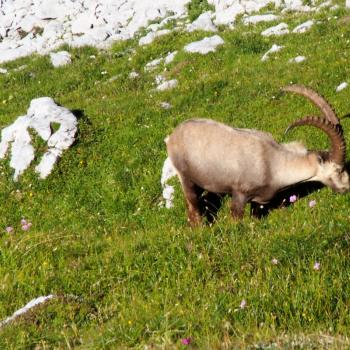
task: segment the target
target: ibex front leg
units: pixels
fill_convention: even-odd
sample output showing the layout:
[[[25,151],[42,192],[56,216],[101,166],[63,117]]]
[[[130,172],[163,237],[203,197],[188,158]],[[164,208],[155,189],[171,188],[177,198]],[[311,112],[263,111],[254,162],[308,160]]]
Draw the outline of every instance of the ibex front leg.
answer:
[[[197,187],[193,182],[181,176],[180,179],[184,194],[186,202],[187,210],[188,221],[191,226],[191,227],[195,227],[201,224],[201,218],[199,206],[199,201],[197,191],[196,192]]]
[[[231,212],[232,217],[234,220],[238,220],[243,218],[245,206],[248,200],[247,196],[239,192],[235,191],[232,192]]]

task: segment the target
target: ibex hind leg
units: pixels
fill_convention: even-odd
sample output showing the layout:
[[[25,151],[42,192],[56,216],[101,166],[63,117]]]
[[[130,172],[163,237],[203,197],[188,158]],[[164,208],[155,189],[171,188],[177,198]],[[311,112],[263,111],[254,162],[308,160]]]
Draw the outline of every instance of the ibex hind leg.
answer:
[[[183,190],[186,202],[187,210],[188,221],[191,226],[192,227],[196,227],[200,225],[202,220],[200,212],[199,200],[198,191],[198,187],[191,181],[182,176],[179,176]]]

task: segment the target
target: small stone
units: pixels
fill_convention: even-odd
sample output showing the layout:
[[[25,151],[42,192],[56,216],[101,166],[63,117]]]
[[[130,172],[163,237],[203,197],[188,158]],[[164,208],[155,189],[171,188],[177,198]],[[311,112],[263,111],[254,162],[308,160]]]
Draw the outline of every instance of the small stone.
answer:
[[[289,60],[289,63],[300,63],[306,60],[306,57],[304,56],[298,56]]]
[[[215,52],[217,47],[224,44],[224,40],[219,36],[215,35],[211,37],[207,37],[199,41],[193,42],[185,46],[184,49],[187,52],[195,53],[206,54],[210,52]]]
[[[163,91],[175,88],[178,84],[178,81],[175,79],[169,81],[165,81],[159,85],[158,85],[156,89],[159,91]]]
[[[314,22],[312,19],[301,24],[295,28],[294,28],[292,32],[295,33],[304,33],[311,29],[311,28],[314,24]]]
[[[262,56],[261,61],[265,61],[269,59],[270,54],[277,52],[284,48],[284,46],[280,46],[275,44],[273,44],[271,48],[272,49],[270,49]]]
[[[178,52],[179,51],[175,51],[170,53],[165,57],[164,63],[165,61],[165,64],[169,64],[173,61],[175,57]]]
[[[139,73],[135,72],[137,71],[133,71],[129,74],[129,78],[132,79],[137,79],[135,78],[139,77]]]
[[[213,23],[211,18],[213,13],[211,11],[207,11],[207,12],[202,13],[196,20],[187,26],[187,30],[188,32],[192,32],[198,30],[200,30],[212,32],[216,32],[217,30],[216,26]]]
[[[172,108],[172,105],[170,103],[166,102],[161,102],[160,104],[162,108],[167,110]]]
[[[65,51],[59,51],[61,52],[54,53],[50,53],[50,55],[51,63],[52,63],[54,67],[58,67],[66,65],[71,63],[71,56],[69,52]]]
[[[289,33],[288,25],[285,23],[280,23],[279,25],[272,27],[269,28],[262,32],[261,35],[266,36],[266,37],[275,35],[276,36],[284,35]]]
[[[336,89],[336,92],[339,92],[343,90],[348,87],[348,83],[346,82],[341,83]]]

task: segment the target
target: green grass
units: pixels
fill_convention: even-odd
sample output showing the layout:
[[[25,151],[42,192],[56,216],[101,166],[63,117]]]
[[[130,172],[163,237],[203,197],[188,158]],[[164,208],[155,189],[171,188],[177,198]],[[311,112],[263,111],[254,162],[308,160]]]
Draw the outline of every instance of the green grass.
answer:
[[[46,349],[185,348],[180,339],[191,337],[191,348],[297,349],[348,348],[350,332],[350,271],[349,194],[338,195],[325,188],[298,201],[290,207],[276,210],[263,220],[250,219],[248,213],[240,224],[231,221],[226,200],[216,223],[193,231],[187,226],[182,192],[176,180],[175,205],[171,210],[158,207],[161,200],[160,173],[166,154],[163,140],[179,122],[192,117],[210,117],[238,127],[256,128],[270,132],[279,141],[303,139],[310,148],[327,148],[327,140],[312,128],[301,128],[284,137],[283,132],[292,120],[319,111],[302,97],[280,93],[280,87],[292,82],[310,86],[328,98],[340,116],[348,114],[348,89],[335,94],[335,87],[350,77],[349,54],[350,29],[324,11],[314,15],[320,21],[309,33],[264,39],[259,32],[273,24],[262,24],[252,27],[237,25],[234,31],[226,30],[219,32],[226,43],[215,53],[204,56],[180,52],[166,72],[167,77],[180,80],[176,91],[154,92],[154,78],[164,67],[148,74],[143,69],[146,63],[173,50],[181,50],[186,43],[205,37],[205,33],[173,33],[146,47],[138,47],[136,40],[116,44],[109,52],[99,52],[93,48],[72,49],[73,64],[57,69],[52,68],[48,57],[33,56],[2,65],[10,70],[10,75],[0,76],[0,126],[4,127],[26,112],[32,98],[49,95],[58,103],[76,112],[80,122],[77,142],[63,156],[51,175],[44,181],[37,179],[33,166],[14,184],[7,159],[1,163],[0,200],[0,321],[35,297],[52,293],[61,296],[0,330],[0,349]],[[310,18],[311,14],[301,15],[289,14],[283,19],[292,28]],[[261,56],[275,43],[286,47],[266,62],[261,62]],[[28,232],[21,232],[20,221],[24,216],[34,224]],[[304,54],[308,60],[299,64],[289,64],[288,59]],[[344,118],[345,137],[350,138],[350,122]],[[132,80],[127,76],[133,69],[140,73],[139,78]],[[161,108],[162,100],[174,106],[168,111]],[[335,12],[340,18],[348,14],[341,8]],[[11,224],[16,232],[9,234],[4,229]],[[310,210],[308,201],[317,200],[317,205]],[[316,261],[322,265],[318,272],[312,268]],[[240,302],[245,299],[248,307],[240,310]],[[13,69],[25,64],[26,68],[16,73]],[[270,263],[273,258],[278,259],[277,266]]]
[[[196,19],[204,12],[208,11],[212,11],[215,9],[213,5],[209,5],[207,1],[208,0],[192,0],[192,1],[188,3],[187,7],[188,11],[188,16],[191,22],[192,22]]]

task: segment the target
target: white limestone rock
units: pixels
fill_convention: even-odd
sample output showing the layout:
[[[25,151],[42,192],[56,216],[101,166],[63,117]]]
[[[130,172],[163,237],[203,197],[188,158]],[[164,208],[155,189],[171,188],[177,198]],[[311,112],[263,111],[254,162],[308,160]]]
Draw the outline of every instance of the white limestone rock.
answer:
[[[100,27],[92,28],[91,29],[87,31],[85,35],[89,35],[98,45],[99,42],[103,42],[105,41],[112,35],[112,31],[106,26],[104,27]]]
[[[248,25],[255,24],[263,22],[269,22],[279,20],[280,16],[279,16],[272,14],[263,14],[261,15],[255,15],[243,17],[242,21],[244,25]]]
[[[311,28],[314,24],[315,23],[314,20],[309,20],[299,25],[295,28],[293,29],[292,33],[304,33],[310,30]]]
[[[132,71],[131,73],[130,71],[129,78],[130,79],[135,79],[139,77],[139,73],[135,72],[137,71]]]
[[[170,53],[167,53],[169,54],[165,57],[164,61],[166,65],[171,63],[174,59],[178,52],[179,51],[174,51]]]
[[[38,18],[46,20],[51,19],[63,19],[65,14],[68,9],[69,11],[69,7],[65,6],[65,4],[56,0],[46,0],[41,2],[37,1],[35,5],[35,12],[38,17]]]
[[[51,299],[56,298],[56,296],[51,294],[47,296],[42,296],[34,299],[29,302],[23,307],[19,309],[12,314],[12,316],[8,317],[0,322],[0,328],[13,321],[18,318],[18,317],[27,313],[36,306],[44,303]]]
[[[43,140],[47,141],[48,149],[35,169],[42,179],[46,178],[51,172],[55,163],[65,150],[71,146],[74,142],[77,129],[77,119],[69,110],[64,107],[56,105],[52,98],[47,97],[43,97],[32,100],[26,115],[20,117],[11,125],[3,129],[1,133],[0,152],[0,158],[5,158],[8,152],[9,147],[11,143],[11,156],[10,165],[15,171],[13,180],[17,181],[19,176],[29,167],[34,158],[34,149],[31,143],[31,137],[29,132],[29,128],[34,129]],[[53,132],[51,126],[52,122],[60,125],[57,131]]]
[[[289,60],[289,63],[300,63],[306,60],[306,57],[304,56],[296,56],[296,57]]]
[[[339,92],[347,88],[348,87],[348,83],[347,82],[343,82],[336,88],[336,92]]]
[[[285,23],[281,23],[277,25],[269,28],[265,30],[260,34],[267,37],[270,36],[277,36],[284,35],[289,33],[288,25]]]
[[[275,53],[279,51],[284,48],[284,46],[280,46],[276,44],[273,44],[271,48],[262,56],[261,61],[265,61],[269,59],[269,56],[273,53]]]
[[[213,12],[209,11],[202,13],[195,21],[187,25],[186,29],[188,32],[192,32],[198,30],[206,31],[211,32],[216,32],[217,30],[216,26],[213,24],[212,20]]]
[[[167,110],[172,108],[172,105],[169,103],[164,101],[160,103],[160,105],[163,109]]]
[[[9,147],[10,142],[12,142],[11,156],[10,167],[15,169],[14,180],[17,181],[19,176],[28,168],[30,164],[34,159],[34,149],[31,143],[31,137],[28,131],[30,123],[30,119],[26,116],[20,116],[13,124],[3,129],[1,133],[0,154],[0,158],[5,158],[7,152]]]
[[[43,30],[42,37],[49,41],[55,41],[56,39],[57,38],[63,36],[66,30],[65,26],[61,23],[58,21],[54,20],[45,25]]]
[[[31,46],[31,47],[23,47],[8,48],[2,49],[1,46],[1,42],[0,44],[0,53],[1,51],[0,60],[0,64],[5,62],[14,60],[18,58],[25,57],[35,52],[35,47]]]
[[[283,13],[287,11],[293,11],[306,12],[310,12],[315,10],[316,9],[309,6],[303,4],[303,0],[284,0],[284,9],[282,10],[282,14]]]
[[[181,16],[177,14],[176,15],[172,15],[164,18],[160,23],[154,23],[148,26],[147,29],[151,31],[155,32],[161,29],[171,21],[174,20],[179,19]]]
[[[162,17],[161,26],[166,25],[169,21],[183,16],[186,12],[186,4],[191,0],[144,0],[140,1],[130,0],[111,0],[100,2],[89,0],[80,1],[70,0],[2,0],[0,4],[0,63],[35,53],[46,54],[65,43],[74,47],[89,45],[101,48],[108,48],[114,41],[131,39],[141,27],[146,27],[149,22]],[[28,33],[34,32],[34,27],[40,27],[44,30],[43,34],[36,32],[36,35],[23,40],[19,37],[18,28]],[[52,23],[56,23],[54,27],[47,29]],[[161,31],[157,35],[165,34]],[[61,24],[59,28],[57,23]]]
[[[85,33],[92,28],[93,28],[96,19],[91,12],[86,12],[79,14],[71,23],[71,30],[72,34],[81,34]]]
[[[44,27],[44,21],[40,20],[36,15],[32,14],[28,14],[19,21],[17,25],[19,28],[25,32],[29,33],[30,32],[36,27]]]
[[[50,56],[51,62],[54,67],[58,67],[66,65],[71,63],[71,55],[69,52],[65,51],[59,51],[61,52],[54,53],[50,53]]]
[[[159,91],[163,91],[172,89],[176,87],[177,87],[178,83],[179,82],[175,79],[171,79],[173,80],[165,81],[161,82],[160,85],[157,86],[156,90]]]
[[[173,203],[174,187],[168,184],[168,181],[172,178],[177,175],[176,172],[175,168],[172,163],[169,157],[164,161],[164,162],[162,170],[161,179],[161,185],[163,190],[162,193],[163,198],[165,201],[165,207],[169,209],[173,207]]]
[[[147,63],[144,69],[148,72],[153,70],[157,68],[157,66],[159,66],[162,62],[165,59],[161,58],[157,58],[159,59],[152,60],[151,62]]]
[[[222,45],[224,44],[224,40],[219,36],[215,35],[211,37],[207,37],[199,41],[193,42],[185,46],[184,49],[187,52],[195,53],[206,54],[210,52],[215,52],[218,46]]]
[[[219,25],[227,25],[232,26],[236,20],[237,16],[244,14],[248,14],[247,15],[258,12],[263,8],[270,4],[274,4],[277,8],[280,7],[285,7],[287,10],[296,5],[299,5],[300,0],[258,0],[208,0],[208,4],[215,6],[215,17],[214,24]],[[295,6],[299,9],[301,7]]]
[[[165,82],[166,80],[164,76],[160,74],[158,74],[157,76],[156,74],[155,81],[157,85],[159,85]]]
[[[162,29],[169,21],[183,19],[187,11],[186,6],[191,0],[138,0],[109,0],[103,1],[81,0],[0,0],[0,63],[8,61],[34,53],[45,54],[58,49],[60,45],[67,44],[76,47],[87,45],[103,48],[108,48],[114,41],[132,39],[140,28],[147,28],[152,31],[140,40],[140,45],[145,45],[152,42],[156,37],[169,33],[170,29]],[[189,30],[201,30],[216,31],[215,25],[226,25],[232,27],[238,15],[255,13],[271,3],[284,11],[315,11],[323,6],[304,6],[302,0],[208,0],[208,3],[214,6],[215,10],[201,15],[197,20],[187,26]],[[251,23],[262,20],[270,20],[269,16],[264,17],[257,17],[251,16],[245,23]],[[19,29],[27,33],[36,33],[21,39],[18,31]],[[160,23],[148,26],[150,21],[159,20]],[[42,35],[34,28],[36,27],[44,28]],[[329,0],[323,4],[329,5]],[[345,6],[349,6],[348,1]]]
[[[151,43],[158,37],[169,34],[171,31],[167,29],[163,29],[155,32],[151,32],[146,35],[139,40],[139,44],[140,46],[145,45],[147,45]]]
[[[235,4],[227,7],[225,6],[216,6],[215,18],[214,23],[216,25],[232,25],[235,21],[237,16],[245,12],[245,8],[240,3],[236,2]],[[208,3],[214,3],[214,1],[208,1]]]

